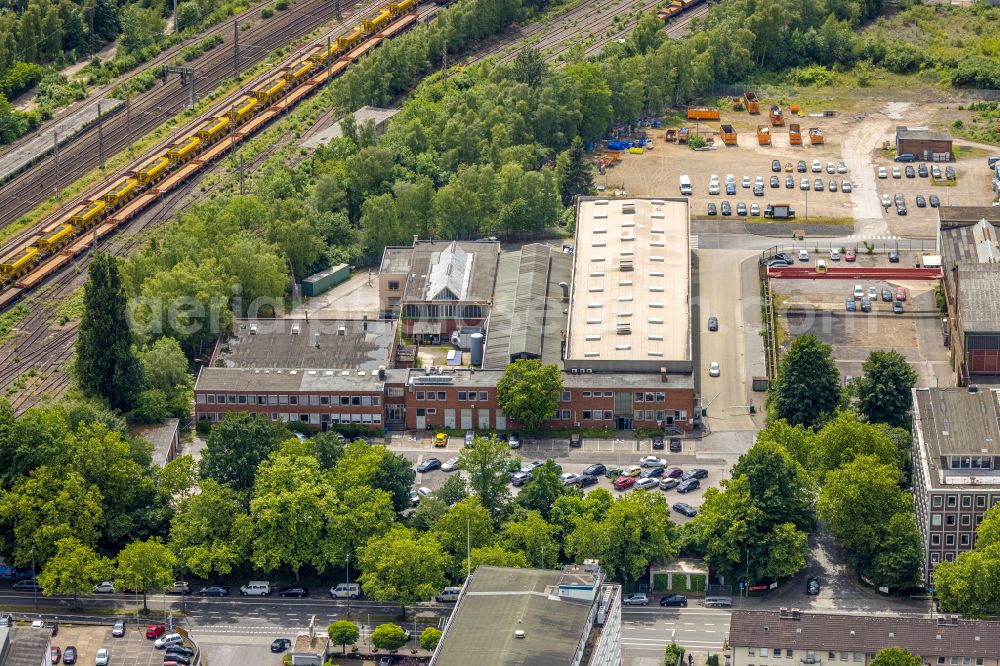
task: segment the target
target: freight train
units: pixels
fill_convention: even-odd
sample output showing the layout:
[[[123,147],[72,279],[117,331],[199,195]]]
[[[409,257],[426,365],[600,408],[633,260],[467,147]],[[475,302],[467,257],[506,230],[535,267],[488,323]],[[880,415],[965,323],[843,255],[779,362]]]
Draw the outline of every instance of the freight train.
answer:
[[[706,0],[672,0],[671,2],[659,10],[657,14],[659,18],[665,22],[677,16],[683,12],[697,5],[701,4]]]
[[[226,113],[205,119],[187,135],[167,147],[165,152],[151,157],[137,169],[127,172],[108,187],[95,193],[50,224],[43,227],[37,235],[0,259],[0,286],[7,286],[30,273],[42,260],[55,254],[121,210],[133,199],[149,191],[158,197],[157,185],[180,167],[202,156],[207,161],[218,155],[206,155],[212,146],[227,137],[231,137],[242,127],[300,88],[316,87],[322,81],[310,82],[310,78],[337,63],[336,74],[386,39],[396,36],[417,23],[417,16],[411,12],[427,0],[401,0],[388,3],[374,15],[327,45],[316,46],[301,60],[285,67],[267,81],[239,94]],[[17,287],[30,288],[60,266],[40,276],[38,269],[22,282],[17,282]],[[0,307],[8,305],[13,299],[0,297]],[[120,222],[138,212],[138,208],[113,223]]]

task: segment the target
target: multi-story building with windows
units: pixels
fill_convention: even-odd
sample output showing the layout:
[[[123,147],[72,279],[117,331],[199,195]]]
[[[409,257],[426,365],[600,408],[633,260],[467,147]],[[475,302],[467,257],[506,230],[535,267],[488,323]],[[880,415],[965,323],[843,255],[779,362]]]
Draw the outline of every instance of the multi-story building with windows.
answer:
[[[913,490],[918,524],[925,547],[925,578],[930,584],[935,564],[942,561],[952,561],[957,555],[974,547],[977,528],[989,508],[1000,501],[1000,411],[997,391],[971,389],[913,389]]]
[[[920,657],[925,666],[998,666],[1000,662],[1000,622],[970,621],[946,617],[930,618],[907,616],[814,613],[783,609],[779,611],[733,611],[730,622],[727,661],[730,666],[867,666],[882,648],[901,647]]]

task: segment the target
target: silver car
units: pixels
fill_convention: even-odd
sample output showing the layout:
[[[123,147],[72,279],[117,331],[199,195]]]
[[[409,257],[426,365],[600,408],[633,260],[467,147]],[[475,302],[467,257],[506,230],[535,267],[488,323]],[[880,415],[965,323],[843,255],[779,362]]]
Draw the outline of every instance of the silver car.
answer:
[[[643,593],[636,593],[634,594],[630,594],[623,598],[622,603],[623,605],[632,606],[645,606],[649,604],[649,599],[647,595]]]

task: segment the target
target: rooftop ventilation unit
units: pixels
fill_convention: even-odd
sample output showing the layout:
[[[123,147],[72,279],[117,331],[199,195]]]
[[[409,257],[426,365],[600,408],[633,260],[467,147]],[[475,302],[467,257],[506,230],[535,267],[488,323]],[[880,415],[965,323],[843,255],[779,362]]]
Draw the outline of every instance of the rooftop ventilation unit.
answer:
[[[617,324],[617,335],[627,335],[631,334],[631,327],[629,322],[623,322]]]
[[[630,272],[634,270],[634,263],[632,259],[620,259],[620,271],[625,272]]]

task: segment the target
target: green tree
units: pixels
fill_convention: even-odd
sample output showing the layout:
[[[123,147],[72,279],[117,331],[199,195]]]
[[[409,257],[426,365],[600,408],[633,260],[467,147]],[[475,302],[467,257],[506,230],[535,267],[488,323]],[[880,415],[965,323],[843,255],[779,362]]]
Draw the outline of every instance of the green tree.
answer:
[[[188,367],[188,362],[180,345],[174,338],[163,337],[156,340],[151,347],[139,354],[142,364],[143,388],[147,391],[152,390],[159,391],[164,396],[170,415],[181,416],[187,413],[191,403],[193,383]]]
[[[157,475],[157,481],[160,492],[175,502],[179,502],[192,495],[197,486],[200,475],[198,464],[190,454],[178,456],[164,465]]]
[[[432,534],[445,550],[457,558],[465,555],[467,548],[474,547],[478,548],[493,543],[495,539],[495,533],[491,516],[477,496],[471,496],[450,507],[434,524]]]
[[[861,422],[853,412],[841,412],[836,418],[826,424],[813,439],[813,467],[821,476],[825,473],[838,468],[860,456],[874,456],[883,464],[897,465],[898,453],[894,443],[880,426]]]
[[[881,649],[877,652],[873,660],[870,662],[871,666],[922,666],[922,660],[920,656],[916,655],[901,647],[889,647]]]
[[[384,446],[369,444],[361,439],[347,445],[337,461],[333,475],[335,488],[342,493],[345,489],[363,486],[374,487],[385,491],[389,494],[396,511],[401,511],[409,506],[409,493],[415,478],[415,472],[406,457],[391,452]]]
[[[731,471],[731,478],[746,476],[747,487],[754,504],[766,514],[771,525],[789,522],[804,530],[812,529],[817,491],[815,483],[803,466],[796,461],[781,445],[766,440],[757,442],[748,452],[741,456]]]
[[[471,558],[463,560],[460,573],[463,578],[467,571],[475,571],[478,566],[492,566],[512,568],[527,568],[531,566],[524,553],[510,550],[498,545],[493,545],[480,548],[473,548],[470,554]]]
[[[915,385],[917,377],[916,372],[899,352],[880,350],[871,352],[862,367],[862,376],[851,384],[859,399],[858,409],[870,422],[887,424],[899,427],[909,427],[909,414],[912,407],[912,389]]]
[[[514,519],[504,524],[501,533],[501,542],[511,551],[523,553],[532,567],[546,569],[555,568],[559,561],[560,546],[556,539],[559,533],[559,528],[548,523],[538,511],[530,510],[521,510],[515,514]]]
[[[538,86],[542,81],[548,70],[541,53],[536,49],[526,47],[520,51],[518,55],[512,63],[512,78],[516,81],[530,87]]]
[[[1000,606],[1000,507],[995,505],[987,511],[983,520],[977,529],[975,549],[960,554],[952,561],[939,562],[934,569],[934,581],[935,593],[942,609],[951,612],[959,612],[969,617],[982,618],[995,613]]]
[[[245,560],[249,551],[249,539],[252,527],[251,519],[244,509],[239,495],[235,490],[212,479],[203,479],[200,485],[200,492],[183,498],[178,504],[170,525],[170,545],[176,551],[183,551],[184,567],[193,574],[201,578],[207,578],[213,574],[228,575],[234,567]]]
[[[885,528],[885,532],[879,544],[879,551],[875,556],[871,569],[873,579],[880,585],[884,585],[895,591],[911,590],[921,584],[923,564],[923,551],[922,540],[913,513],[900,512],[892,516]]]
[[[93,587],[96,583],[110,576],[111,564],[106,558],[101,557],[91,548],[74,537],[66,537],[55,543],[55,553],[46,563],[38,577],[38,581],[45,595],[71,595],[73,599],[73,608],[78,607],[78,598],[92,593]]]
[[[476,437],[472,446],[462,448],[459,454],[460,466],[469,476],[469,485],[496,521],[505,510],[510,497],[509,486],[508,460],[510,452],[508,444],[494,437],[488,438]]]
[[[450,560],[439,544],[432,536],[419,536],[412,530],[396,525],[386,534],[373,537],[358,552],[358,563],[362,572],[359,579],[367,596],[378,601],[400,603],[401,615],[405,615],[405,608],[418,600],[430,598],[446,585],[445,572]]]
[[[140,5],[131,4],[125,6],[120,13],[121,30],[122,30],[120,46],[125,53],[136,53],[154,44],[164,31],[165,21],[154,8],[144,9]]]
[[[562,379],[558,367],[554,365],[542,365],[541,361],[536,359],[519,359],[507,366],[497,386],[497,397],[498,403],[508,417],[520,423],[529,431],[537,430],[545,419],[551,418],[555,411],[562,392]]]
[[[131,407],[137,396],[141,380],[141,366],[132,349],[133,340],[126,314],[126,299],[117,261],[110,255],[99,253],[91,261],[84,289],[84,311],[80,322],[76,350],[76,376],[83,392],[105,399],[111,407],[124,411]]]
[[[342,653],[346,655],[346,645],[355,643],[361,634],[357,625],[347,620],[340,620],[328,625],[328,633],[331,643],[342,645]]]
[[[147,594],[148,590],[157,590],[165,588],[173,582],[177,559],[174,553],[156,538],[152,538],[146,541],[134,541],[123,548],[116,557],[116,588],[131,587],[143,593],[143,610],[148,613]]]
[[[468,485],[464,478],[458,474],[454,474],[449,476],[434,492],[434,496],[439,500],[449,506],[453,505],[465,499],[469,494],[468,489]]]
[[[774,396],[776,418],[784,419],[790,424],[811,426],[819,424],[836,409],[840,399],[839,373],[831,355],[831,347],[822,343],[814,335],[804,335],[796,338],[782,361]]]
[[[436,648],[443,634],[443,631],[435,627],[427,626],[421,633],[419,639],[420,647],[425,650],[433,652]]]
[[[277,449],[278,444],[289,434],[284,427],[270,422],[262,415],[252,416],[242,413],[227,413],[221,422],[213,427],[208,437],[200,466],[203,478],[209,478],[229,486],[238,491],[248,491],[253,487],[258,465]]]
[[[542,466],[532,470],[532,477],[522,488],[516,499],[517,504],[523,508],[536,511],[546,518],[553,504],[559,497],[571,493],[571,489],[561,483],[559,467],[549,458]]]
[[[563,205],[568,206],[572,203],[575,196],[588,194],[593,186],[593,177],[592,166],[586,159],[583,142],[580,137],[576,135],[568,149],[559,154],[557,158],[556,169],[559,182],[560,194]]]
[[[371,635],[371,643],[376,648],[386,650],[390,652],[395,652],[404,646],[408,640],[407,632],[398,625],[390,623],[378,625]]]

